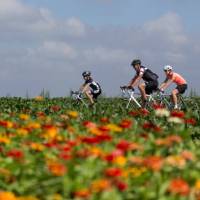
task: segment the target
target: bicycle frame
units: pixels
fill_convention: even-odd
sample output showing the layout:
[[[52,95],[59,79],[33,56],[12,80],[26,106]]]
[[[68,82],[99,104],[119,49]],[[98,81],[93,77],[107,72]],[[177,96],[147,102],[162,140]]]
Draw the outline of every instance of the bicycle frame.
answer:
[[[139,108],[143,107],[141,105],[137,100],[134,95],[135,93],[133,89],[131,89],[120,87],[121,88],[122,96],[128,98],[128,102],[126,106],[126,108],[128,108],[132,100],[133,102],[134,100],[134,102]]]
[[[81,92],[77,91],[73,91],[69,92],[71,93],[72,100],[73,99],[79,102],[80,101],[87,107],[88,107],[87,103],[83,100],[83,94]]]

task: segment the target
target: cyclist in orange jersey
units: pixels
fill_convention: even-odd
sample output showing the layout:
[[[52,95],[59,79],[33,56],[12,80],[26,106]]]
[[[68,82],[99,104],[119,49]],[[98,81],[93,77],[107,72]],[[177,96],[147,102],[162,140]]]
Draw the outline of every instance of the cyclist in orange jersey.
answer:
[[[171,94],[173,105],[174,103],[174,109],[178,109],[178,105],[177,94],[183,94],[187,88],[187,83],[185,79],[179,74],[174,72],[172,67],[170,65],[166,65],[165,67],[164,65],[164,71],[166,75],[166,78],[164,82],[159,86],[160,91],[164,92],[164,91],[170,84],[174,83],[178,86],[176,88],[172,90],[172,96]]]

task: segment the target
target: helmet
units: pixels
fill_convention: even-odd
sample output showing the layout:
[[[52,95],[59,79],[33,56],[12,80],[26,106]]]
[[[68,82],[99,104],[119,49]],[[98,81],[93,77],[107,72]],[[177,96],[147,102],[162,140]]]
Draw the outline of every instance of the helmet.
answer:
[[[131,65],[134,66],[137,64],[141,64],[141,61],[138,59],[136,59],[132,61]]]
[[[91,74],[91,72],[89,71],[84,71],[82,74],[83,77],[90,76]]]
[[[168,65],[167,65],[166,66],[165,65],[163,69],[165,70],[163,71],[173,70],[172,66]]]

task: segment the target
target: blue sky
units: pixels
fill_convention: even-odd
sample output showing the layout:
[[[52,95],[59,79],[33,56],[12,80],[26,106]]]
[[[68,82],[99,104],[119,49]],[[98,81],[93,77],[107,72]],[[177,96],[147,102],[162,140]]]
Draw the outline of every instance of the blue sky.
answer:
[[[77,89],[83,81],[81,75],[82,71],[91,69],[93,77],[102,85],[103,90],[106,95],[118,95],[120,91],[119,86],[128,83],[134,75],[134,71],[130,66],[131,61],[135,58],[140,58],[143,64],[151,69],[159,75],[159,81],[162,82],[164,75],[162,70],[163,66],[169,64],[173,66],[177,72],[183,75],[188,82],[189,87],[188,92],[193,89],[200,93],[199,80],[200,30],[199,22],[200,14],[199,10],[200,6],[200,0],[194,0],[192,2],[188,0],[56,0],[0,0],[0,58],[1,62],[0,67],[0,84],[4,86],[0,91],[0,96],[4,96],[8,94],[12,96],[25,96],[28,91],[30,96],[37,96],[43,88],[49,91],[52,96],[64,96],[68,94],[70,89]]]
[[[174,12],[180,15],[188,31],[199,30],[199,20],[198,22],[199,15],[200,1],[196,0],[191,1],[187,0],[61,0],[57,1],[53,0],[23,0],[31,5],[39,7],[46,7],[50,9],[56,16],[64,18],[68,17],[75,16],[81,19],[85,22],[92,25],[97,26],[101,26],[108,25],[112,24],[125,26],[138,25],[142,24],[151,19],[156,18],[168,12]]]

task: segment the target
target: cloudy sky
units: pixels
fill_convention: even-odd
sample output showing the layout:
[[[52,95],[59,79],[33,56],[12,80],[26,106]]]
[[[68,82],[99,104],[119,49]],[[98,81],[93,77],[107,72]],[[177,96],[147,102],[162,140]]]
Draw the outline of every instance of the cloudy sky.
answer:
[[[43,88],[50,91],[51,96],[64,96],[68,94],[70,89],[77,89],[82,82],[81,72],[85,70],[91,70],[94,78],[101,84],[105,94],[109,96],[119,94],[119,86],[127,84],[134,75],[134,71],[130,66],[131,61],[135,58],[140,58],[143,64],[159,74],[161,82],[164,78],[162,69],[164,65],[169,64],[173,66],[177,72],[181,74],[187,79],[189,86],[189,90],[194,89],[200,94],[199,80],[200,72],[199,60],[200,50],[200,28],[199,24],[200,12],[199,13],[200,4],[199,0],[92,0],[0,0],[0,96],[4,96],[10,94],[12,96],[25,96],[27,92],[31,97],[39,94]]]

